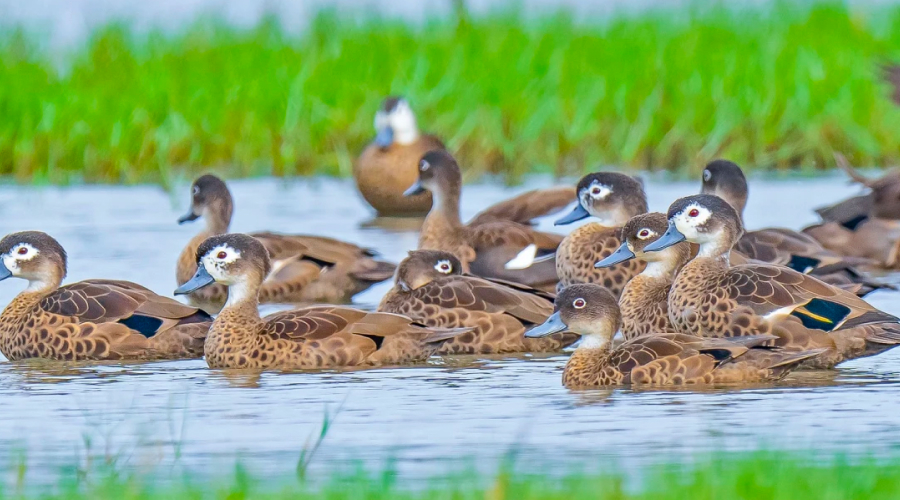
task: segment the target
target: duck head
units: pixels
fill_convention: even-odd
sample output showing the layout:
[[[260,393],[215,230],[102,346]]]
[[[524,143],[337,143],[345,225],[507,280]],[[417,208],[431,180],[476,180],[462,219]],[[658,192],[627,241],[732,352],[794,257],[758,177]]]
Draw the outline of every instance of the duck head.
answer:
[[[418,180],[404,192],[404,196],[411,196],[430,191],[439,200],[454,196],[458,197],[461,188],[462,178],[460,167],[454,158],[447,152],[443,150],[436,150],[426,153],[420,160],[418,166]]]
[[[206,239],[197,249],[197,271],[193,277],[174,291],[175,295],[188,294],[213,283],[218,283],[229,286],[228,305],[251,298],[255,300],[259,287],[271,270],[269,255],[264,246],[256,239],[246,234],[235,233],[215,236]]]
[[[58,241],[45,233],[37,231],[24,231],[6,235],[0,242],[0,280],[12,277],[26,279],[29,283],[29,290],[38,291],[58,288],[67,273],[67,256],[65,251]]]
[[[462,266],[459,260],[448,252],[429,250],[416,250],[409,252],[408,256],[400,263],[396,271],[395,282],[396,286],[405,291],[415,290],[436,280],[449,276],[462,274]]]
[[[381,107],[376,113],[374,123],[376,134],[375,142],[381,149],[387,149],[393,144],[406,145],[414,143],[420,136],[415,117],[410,106],[404,98],[396,96],[391,96],[384,99]]]
[[[686,242],[681,242],[659,251],[646,253],[645,248],[666,233],[668,226],[666,215],[656,212],[637,215],[631,218],[622,229],[621,233],[622,245],[613,253],[604,259],[596,263],[594,267],[601,268],[607,267],[636,258],[649,264],[642,274],[649,275],[671,275],[689,259],[690,253],[690,245]]]
[[[708,163],[702,174],[701,194],[709,194],[718,196],[731,204],[741,217],[745,209],[748,197],[748,184],[743,171],[738,165],[728,160],[719,159]]]
[[[605,288],[596,284],[575,284],[567,287],[558,294],[555,303],[555,311],[544,323],[533,328],[525,333],[525,337],[542,337],[567,330],[585,337],[581,347],[602,347],[608,345],[621,326],[621,314],[615,297]]]
[[[206,219],[208,228],[215,234],[227,232],[231,220],[233,209],[233,199],[224,181],[214,175],[206,174],[195,180],[191,187],[191,205],[188,213],[178,219],[179,224],[193,221],[201,217]]]
[[[647,212],[647,199],[641,182],[633,177],[628,175],[614,172],[599,172],[587,175],[579,181],[576,191],[578,203],[570,213],[556,221],[554,225],[564,225],[593,216],[604,226],[613,227],[621,226],[634,215]]]
[[[698,256],[709,257],[727,257],[731,249],[744,233],[740,217],[737,212],[728,202],[714,195],[700,194],[682,198],[674,202],[670,207],[667,214],[668,224],[667,230],[660,238],[644,247],[644,252],[656,252],[686,240],[699,245]]]

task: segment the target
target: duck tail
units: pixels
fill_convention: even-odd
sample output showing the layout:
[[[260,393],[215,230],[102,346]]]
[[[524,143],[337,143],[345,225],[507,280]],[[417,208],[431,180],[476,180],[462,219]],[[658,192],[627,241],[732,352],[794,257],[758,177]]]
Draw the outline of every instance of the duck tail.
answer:
[[[888,323],[880,326],[876,331],[866,336],[866,341],[877,344],[888,345],[893,345],[900,344],[900,324],[892,323]]]

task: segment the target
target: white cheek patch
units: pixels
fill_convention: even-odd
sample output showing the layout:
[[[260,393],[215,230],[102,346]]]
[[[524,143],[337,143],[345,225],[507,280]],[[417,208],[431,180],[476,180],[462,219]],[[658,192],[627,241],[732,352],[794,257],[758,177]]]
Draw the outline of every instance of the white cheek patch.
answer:
[[[702,233],[697,229],[706,223],[710,218],[712,214],[707,208],[697,204],[691,204],[679,213],[673,220],[678,230],[689,240],[696,242]],[[689,215],[692,210],[698,210],[697,216],[693,217]]]
[[[637,232],[637,237],[641,240],[646,240],[658,236],[658,233],[648,228],[644,228]]]
[[[589,196],[594,200],[604,200],[610,196],[613,192],[612,187],[594,180],[591,184],[588,190]]]
[[[215,247],[202,257],[201,261],[208,273],[218,282],[227,282],[228,277],[225,271],[225,266],[233,263],[241,257],[241,253],[229,246],[224,244]],[[219,254],[225,252],[224,258],[219,258]]]
[[[453,267],[449,260],[441,260],[437,262],[437,263],[434,267],[434,269],[443,274],[448,274],[453,271]]]
[[[400,144],[409,144],[416,141],[419,135],[416,120],[412,110],[406,102],[401,100],[390,113],[389,118],[389,123],[394,132],[396,142]]]

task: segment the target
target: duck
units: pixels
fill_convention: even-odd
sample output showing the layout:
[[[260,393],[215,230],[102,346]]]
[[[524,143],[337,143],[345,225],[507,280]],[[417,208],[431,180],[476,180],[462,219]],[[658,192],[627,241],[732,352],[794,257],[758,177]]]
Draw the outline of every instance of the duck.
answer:
[[[375,252],[353,244],[326,237],[299,235],[288,235],[271,232],[252,233],[268,250],[272,262],[271,273],[260,288],[260,301],[264,303],[348,303],[352,296],[367,289],[376,283],[390,279],[396,268],[394,264],[376,259]],[[204,174],[192,183],[190,210],[177,221],[182,224],[204,217],[206,227],[190,240],[179,256],[176,273],[177,285],[185,284],[197,271],[195,254],[201,243],[211,236],[228,233],[234,207],[232,196],[225,182],[213,174]],[[188,294],[188,302],[211,313],[218,312],[227,299],[225,286],[213,285]]]
[[[467,224],[463,224],[460,217],[460,202],[462,179],[460,167],[451,154],[444,150],[435,150],[425,154],[419,162],[418,179],[406,190],[405,195],[414,195],[427,191],[433,194],[435,203],[423,222],[417,250],[439,250],[451,253],[461,262],[464,272],[484,277],[501,279],[547,290],[554,290],[558,280],[555,263],[550,259],[537,264],[521,268],[509,268],[506,264],[527,248],[534,248],[536,253],[553,254],[562,239],[561,235],[538,231],[531,226],[532,219],[561,210],[574,201],[574,190],[569,187],[552,188],[529,192],[489,208],[475,217]]]
[[[786,266],[803,273],[809,273],[828,283],[855,290],[860,297],[880,289],[896,289],[892,286],[879,282],[856,267],[874,264],[870,259],[846,256],[827,249],[809,235],[786,228],[776,227],[744,232],[734,248],[739,254],[752,260]],[[730,203],[742,219],[749,193],[747,180],[741,167],[731,161],[720,159],[708,163],[702,173],[701,193],[715,195]]]
[[[259,294],[272,265],[267,249],[256,237],[240,233],[212,236],[201,243],[196,253],[197,271],[193,277],[174,291],[176,295],[188,294],[216,282],[227,287],[228,299],[222,310],[212,323],[204,345],[205,358],[210,368],[299,370],[350,366],[397,365],[424,361],[438,350],[445,341],[472,330],[468,328],[429,328],[404,316],[380,312],[370,312],[344,306],[314,306],[277,312],[265,317],[259,315]]]
[[[835,152],[835,159],[839,168],[848,174],[852,181],[868,189],[870,192],[815,210],[823,222],[804,228],[803,233],[818,241],[822,246],[836,253],[850,257],[863,258],[873,261],[875,267],[886,269],[900,269],[900,170],[893,170],[876,179],[869,179],[852,167],[844,156]]]
[[[38,358],[65,361],[100,360],[145,360],[195,358],[202,356],[204,340],[213,319],[202,310],[156,294],[147,288],[132,282],[106,279],[91,279],[60,286],[67,273],[67,254],[61,244],[51,236],[39,231],[24,231],[5,235],[0,242],[0,279],[19,278],[29,281],[28,287],[14,298],[0,314],[0,351],[10,361]]]
[[[557,295],[554,313],[543,323],[528,331],[525,336],[538,337],[566,330],[582,335],[582,340],[565,365],[562,381],[563,385],[572,389],[622,385],[670,385],[727,384],[774,381],[782,378],[803,361],[817,355],[819,351],[785,352],[769,348],[764,344],[775,337],[768,334],[734,339],[705,338],[672,332],[663,332],[631,338],[616,346],[612,340],[623,321],[616,299],[608,289],[592,282],[568,286]]]
[[[353,175],[358,191],[366,202],[381,216],[424,216],[432,208],[432,197],[430,193],[423,193],[412,196],[403,196],[403,191],[417,179],[417,163],[426,152],[446,148],[437,136],[420,133],[415,116],[407,100],[399,96],[386,97],[376,114],[374,122],[376,137],[362,152],[353,167]]]
[[[632,217],[624,226],[621,233],[622,245],[614,252],[594,265],[599,268],[606,268],[634,259],[644,262],[646,267],[629,281],[625,285],[619,298],[619,306],[622,318],[621,333],[624,339],[628,340],[656,332],[677,332],[669,319],[668,310],[668,298],[670,289],[677,273],[691,258],[695,252],[690,243],[684,241],[655,252],[644,252],[644,247],[656,240],[666,232],[669,224],[665,215],[656,211]]]
[[[377,310],[403,315],[428,326],[437,327],[471,327],[473,331],[446,341],[437,354],[492,354],[526,352],[548,352],[557,351],[575,342],[579,336],[567,333],[561,333],[539,339],[525,338],[524,334],[529,328],[546,320],[553,311],[555,295],[516,283],[493,281],[462,273],[462,264],[452,253],[435,250],[418,250],[409,252],[408,256],[399,264],[392,289],[385,296]]]
[[[610,255],[622,245],[621,229],[633,216],[648,212],[647,199],[642,182],[629,175],[613,172],[597,172],[586,175],[579,181],[576,189],[578,202],[570,213],[555,221],[555,225],[566,225],[592,216],[596,220],[579,227],[565,237],[556,251],[556,266],[559,279],[558,290],[579,283],[594,283],[601,284],[612,292],[614,296],[619,297],[626,283],[643,270],[644,264],[637,260],[626,261],[608,268],[595,268],[595,262]]]
[[[668,311],[670,321],[678,332],[705,337],[739,337],[745,335],[776,335],[775,346],[792,350],[828,349],[815,358],[804,362],[807,367],[830,368],[843,361],[880,353],[900,343],[900,319],[877,309],[852,293],[790,268],[773,264],[748,264],[732,266],[729,260],[731,249],[741,236],[743,231],[740,215],[728,202],[714,195],[700,194],[679,199],[670,206],[667,214],[668,226],[664,234],[644,247],[644,253],[659,251],[685,240],[700,246],[697,255],[679,271],[669,292]]]

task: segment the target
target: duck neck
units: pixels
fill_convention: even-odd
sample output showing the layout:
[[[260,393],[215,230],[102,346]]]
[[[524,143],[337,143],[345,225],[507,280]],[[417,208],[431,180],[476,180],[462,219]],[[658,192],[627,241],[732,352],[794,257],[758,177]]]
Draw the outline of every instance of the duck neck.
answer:
[[[258,294],[261,283],[254,280],[245,279],[228,285],[228,298],[222,310],[231,309],[240,310],[259,319],[258,304]]]
[[[728,245],[721,242],[714,241],[712,242],[701,243],[698,250],[697,257],[700,258],[710,259],[723,262],[727,264],[730,260],[731,245]]]
[[[203,216],[206,223],[206,232],[211,236],[219,235],[228,233],[231,219],[231,210],[227,207],[216,204],[204,209]]]
[[[64,272],[57,268],[52,269],[46,269],[28,280],[28,285],[22,293],[32,294],[43,297],[51,293],[59,288],[64,276]]]

